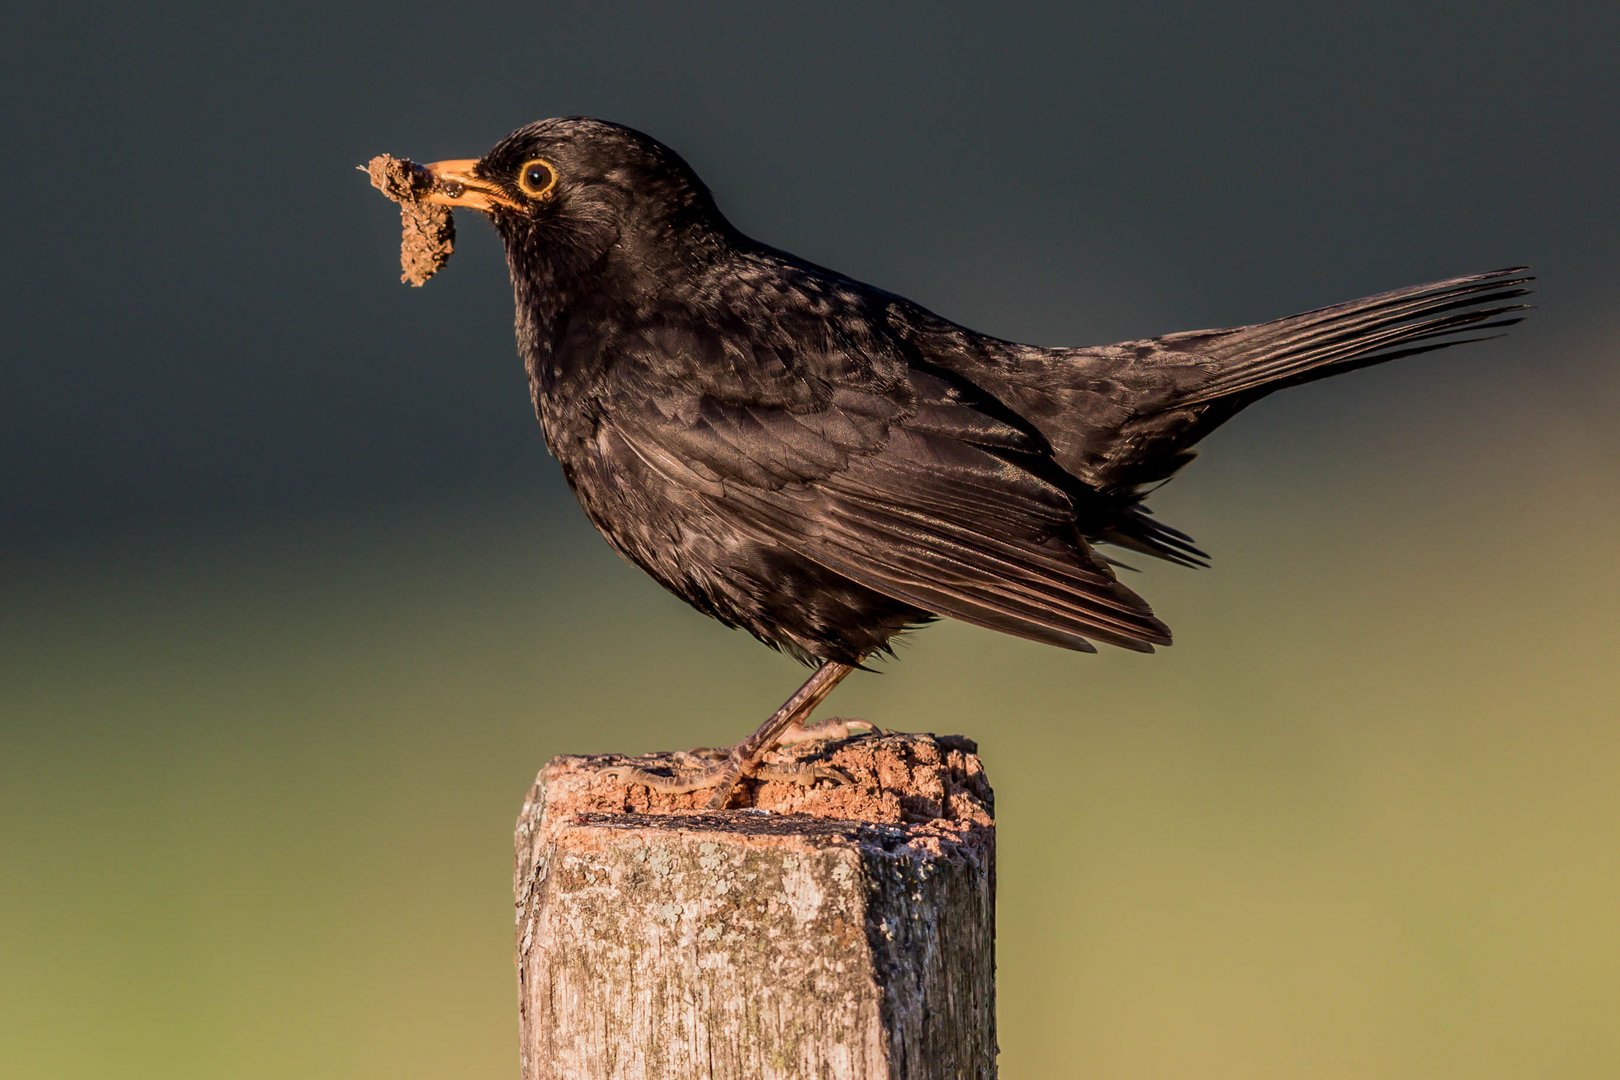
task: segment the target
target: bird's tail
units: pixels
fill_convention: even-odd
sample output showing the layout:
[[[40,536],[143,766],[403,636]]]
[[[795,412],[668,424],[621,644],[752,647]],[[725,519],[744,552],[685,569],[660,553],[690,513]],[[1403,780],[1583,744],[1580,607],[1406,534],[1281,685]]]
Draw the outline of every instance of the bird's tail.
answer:
[[[1213,362],[1214,376],[1171,404],[1178,409],[1225,400],[1240,406],[1275,390],[1398,358],[1483,338],[1461,335],[1501,328],[1519,322],[1527,305],[1510,302],[1530,291],[1524,287],[1532,279],[1521,266],[1404,288],[1218,334],[1196,344],[1200,359]]]

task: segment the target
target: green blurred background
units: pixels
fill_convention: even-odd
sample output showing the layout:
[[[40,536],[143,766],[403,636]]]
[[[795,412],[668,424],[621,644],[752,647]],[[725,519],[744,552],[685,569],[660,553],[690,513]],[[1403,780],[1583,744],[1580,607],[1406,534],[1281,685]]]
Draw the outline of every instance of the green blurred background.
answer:
[[[529,416],[498,244],[472,219],[449,269],[420,292],[395,283],[396,217],[351,168],[380,150],[427,159],[477,154],[522,121],[582,111],[646,128],[687,154],[743,229],[1009,338],[1078,344],[1245,322],[1435,277],[1530,260],[1542,276],[1536,316],[1505,339],[1284,394],[1232,423],[1154,504],[1217,556],[1204,573],[1154,566],[1135,581],[1177,631],[1178,646],[1156,656],[1077,656],[950,624],[916,635],[895,665],[845,684],[832,712],[977,737],[999,795],[1000,1027],[1005,1077],[1608,1077],[1620,1075],[1620,621],[1616,134],[1620,127],[1615,5],[1362,5],[1233,10],[820,6],[620,6],[568,4],[293,9],[148,5],[11,16],[4,71],[12,213],[0,446],[0,1073],[7,1077],[514,1077],[516,1027],[509,936],[509,829],[532,773],[553,753],[676,747],[737,739],[799,681],[801,669],[684,608],[610,553],[571,502]]]

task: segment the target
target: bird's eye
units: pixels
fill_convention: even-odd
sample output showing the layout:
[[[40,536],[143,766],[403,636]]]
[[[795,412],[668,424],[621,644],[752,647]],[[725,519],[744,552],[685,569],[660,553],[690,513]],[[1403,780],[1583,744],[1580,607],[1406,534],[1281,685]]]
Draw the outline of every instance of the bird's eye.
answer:
[[[550,195],[557,181],[556,169],[549,162],[538,158],[527,161],[521,168],[518,178],[518,186],[523,193],[533,199],[542,199]]]

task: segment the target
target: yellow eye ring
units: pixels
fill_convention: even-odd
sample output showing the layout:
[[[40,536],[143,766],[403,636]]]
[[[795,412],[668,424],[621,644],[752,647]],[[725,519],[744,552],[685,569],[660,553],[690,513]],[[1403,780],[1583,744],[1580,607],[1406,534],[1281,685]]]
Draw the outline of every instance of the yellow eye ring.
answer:
[[[556,186],[558,177],[555,167],[545,159],[535,158],[524,163],[518,174],[517,185],[524,194],[532,199],[539,200],[548,197]]]

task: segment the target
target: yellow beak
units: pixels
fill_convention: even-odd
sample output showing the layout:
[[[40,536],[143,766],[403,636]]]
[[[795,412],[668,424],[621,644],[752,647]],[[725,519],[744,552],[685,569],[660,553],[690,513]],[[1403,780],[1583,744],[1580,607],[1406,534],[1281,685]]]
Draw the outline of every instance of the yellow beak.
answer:
[[[474,171],[477,159],[455,159],[430,163],[424,166],[434,180],[433,186],[421,199],[432,204],[473,209],[487,213],[493,212],[497,207],[512,210],[523,210],[523,205],[515,201],[496,186],[475,176]]]

